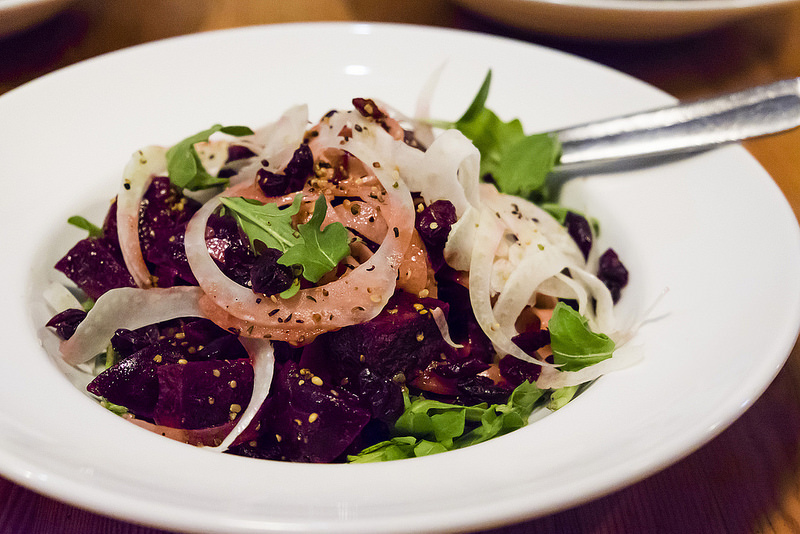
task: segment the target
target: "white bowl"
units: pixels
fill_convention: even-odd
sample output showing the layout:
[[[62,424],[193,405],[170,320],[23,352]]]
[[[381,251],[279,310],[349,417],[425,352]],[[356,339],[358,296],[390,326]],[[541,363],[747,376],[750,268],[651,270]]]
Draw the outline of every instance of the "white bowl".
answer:
[[[316,118],[358,96],[379,98],[409,113],[430,73],[448,61],[431,109],[435,117],[454,120],[465,110],[489,67],[495,76],[488,103],[505,121],[517,115],[529,131],[554,129],[597,118],[668,104],[674,100],[656,89],[603,66],[545,48],[491,36],[431,28],[361,24],[302,24],[253,27],[188,36],[115,52],[50,74],[0,97],[0,173],[7,181],[0,199],[0,225],[5,258],[0,267],[5,286],[0,323],[0,474],[39,492],[93,511],[166,529],[216,533],[301,532],[361,534],[383,532],[448,532],[494,526],[563,509],[630,484],[681,458],[718,434],[756,400],[781,368],[797,336],[800,311],[800,231],[790,208],[771,178],[741,146],[731,146],[660,166],[569,181],[564,191],[565,202],[601,220],[603,245],[613,245],[631,271],[631,282],[619,304],[620,313],[631,316],[647,308],[666,287],[670,290],[632,342],[645,350],[641,364],[602,377],[566,407],[511,434],[472,447],[423,458],[363,465],[312,465],[256,460],[208,452],[152,434],[103,409],[66,379],[58,362],[57,341],[43,326],[49,315],[41,297],[55,261],[84,233],[65,224],[68,215],[83,214],[96,222],[117,190],[122,168],[134,151],[147,144],[171,144],[214,123],[262,125],[293,104],[307,103]]]
[[[798,0],[453,0],[458,3],[486,16],[516,27],[564,37],[588,39],[603,39],[624,41],[637,40],[654,40],[681,37],[711,29],[727,23],[794,4]]]

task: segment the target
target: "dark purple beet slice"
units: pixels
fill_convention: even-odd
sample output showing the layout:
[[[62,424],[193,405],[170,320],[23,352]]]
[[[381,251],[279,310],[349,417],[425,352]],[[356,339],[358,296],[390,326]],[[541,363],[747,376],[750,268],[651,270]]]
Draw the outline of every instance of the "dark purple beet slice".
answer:
[[[157,368],[157,377],[159,389],[158,397],[153,414],[154,421],[158,424],[176,428],[196,429],[220,425],[239,415],[246,408],[252,394],[253,382],[253,370],[248,358],[228,361],[208,361],[181,363],[164,365]]]

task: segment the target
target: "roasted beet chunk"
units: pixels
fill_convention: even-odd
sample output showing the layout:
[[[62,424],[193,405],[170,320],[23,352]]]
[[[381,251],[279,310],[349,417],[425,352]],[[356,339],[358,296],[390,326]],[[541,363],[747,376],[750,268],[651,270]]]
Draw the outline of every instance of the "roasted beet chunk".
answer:
[[[526,380],[532,383],[538,378],[541,373],[541,366],[536,364],[524,361],[513,356],[507,355],[500,360],[499,365],[499,369],[502,377],[504,378],[514,387],[518,386]]]
[[[621,295],[621,290],[628,284],[628,272],[613,249],[608,249],[599,259],[598,274],[598,278],[604,283],[611,293],[613,301],[616,303],[619,299]]]
[[[55,268],[63,273],[91,298],[95,300],[108,290],[120,287],[135,287],[134,281],[121,259],[115,254],[114,245],[109,243],[105,238],[88,238],[80,241],[62,258],[56,263]]]
[[[573,212],[567,211],[564,224],[569,234],[577,244],[585,259],[587,258],[591,249],[593,240],[592,235],[591,228],[587,220],[582,216]]]
[[[456,281],[452,276],[454,272],[450,268],[446,268],[437,274],[439,298],[449,304],[448,323],[451,337],[453,341],[464,346],[458,352],[458,358],[463,359],[473,358],[488,362],[494,357],[494,347],[477,322],[471,307],[468,289]]]
[[[438,307],[447,312],[447,305],[435,299],[419,299],[400,290],[391,298],[382,312],[371,321],[347,327],[319,338],[335,381],[347,384],[346,388],[365,400],[370,392],[379,391],[381,399],[372,399],[369,407],[375,418],[387,419],[397,415],[397,410],[402,407],[399,395],[402,382],[414,373],[426,368],[430,362],[451,350],[444,340],[429,310]]]
[[[290,361],[285,364],[275,378],[269,398],[265,407],[261,427],[264,431],[257,441],[261,449],[277,451],[278,455],[275,459],[299,462],[311,462],[320,463],[331,462],[341,455],[369,421],[369,412],[360,406],[357,398],[345,391],[332,387],[306,369],[302,369],[295,363]]]
[[[57,334],[63,339],[69,339],[75,332],[78,326],[88,314],[82,309],[71,308],[59,313],[50,319],[46,325],[55,329]]]
[[[257,183],[266,196],[280,196],[293,191],[297,191],[303,188],[307,179],[311,176],[314,170],[314,157],[308,145],[303,142],[294,153],[292,158],[283,171],[278,173],[270,171],[264,168],[258,170],[257,175]]]
[[[403,291],[398,291],[389,301],[380,314],[371,321],[347,327],[327,335],[325,341],[330,358],[337,363],[340,371],[346,373],[342,378],[355,376],[366,366],[379,376],[390,378],[415,368],[425,368],[430,361],[438,358],[447,346],[429,311],[433,308],[440,307],[446,310],[446,304],[435,299],[419,299]]]
[[[190,318],[169,321],[132,330],[118,329],[111,340],[112,346],[120,358],[125,358],[137,352],[144,351],[160,363],[176,362],[182,358],[190,361],[238,359],[247,357],[247,354],[236,336],[216,325],[208,319],[200,318]]]
[[[183,241],[186,224],[199,207],[199,203],[182,195],[178,189],[172,186],[167,177],[155,177],[142,200],[140,207],[139,236],[144,258],[148,263],[152,273],[157,279],[158,287],[170,287],[174,285],[197,284],[186,259]]]
[[[87,391],[108,400],[109,402],[123,406],[139,417],[146,418],[151,418],[158,398],[158,381],[156,373],[157,364],[149,354],[142,354],[137,353],[121,361],[98,375],[87,387]]]
[[[197,429],[223,424],[239,416],[246,407],[251,397],[253,385],[253,370],[248,358],[228,361],[214,361],[179,363],[165,365],[157,367],[158,399],[153,412],[153,419],[158,424],[176,428]]]
[[[266,248],[255,260],[250,271],[251,286],[253,291],[267,295],[274,295],[283,292],[291,286],[293,279],[292,271],[290,267],[279,264],[278,259],[284,254],[279,250],[270,248]]]

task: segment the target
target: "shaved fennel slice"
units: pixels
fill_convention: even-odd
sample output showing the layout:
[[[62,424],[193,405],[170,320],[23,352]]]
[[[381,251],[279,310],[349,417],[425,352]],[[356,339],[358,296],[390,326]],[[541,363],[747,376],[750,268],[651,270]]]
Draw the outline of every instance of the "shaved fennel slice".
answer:
[[[141,202],[154,176],[161,173],[165,173],[167,168],[166,148],[158,146],[148,146],[134,153],[123,171],[123,180],[117,198],[117,233],[124,261],[137,286],[141,288],[148,288],[153,286],[152,277],[144,261],[139,238],[139,212]]]
[[[69,309],[82,309],[82,305],[72,292],[59,282],[52,282],[43,290],[43,297],[55,315]]]
[[[590,366],[576,371],[561,371],[556,368],[543,368],[539,377],[536,381],[537,386],[544,389],[555,389],[563,387],[574,386],[595,380],[603,375],[630,367],[640,362],[643,358],[643,351],[641,347],[631,344],[627,344],[623,347],[617,347],[612,357]]]
[[[182,317],[204,317],[197,303],[203,291],[198,287],[190,286],[179,286],[165,289],[116,288],[109,291],[98,298],[95,304],[70,338],[62,342],[60,348],[63,359],[69,364],[76,365],[87,361],[104,351],[116,330],[122,328],[131,330],[159,322]]]
[[[469,295],[474,314],[479,325],[493,344],[499,355],[509,354],[528,362],[543,366],[553,366],[551,364],[537,360],[526,353],[512,341],[511,337],[505,334],[496,320],[492,306],[490,280],[496,251],[504,235],[505,228],[492,211],[484,208],[481,212],[479,225],[476,231],[470,266]]]
[[[458,217],[463,215],[469,205],[477,205],[479,201],[478,191],[480,155],[476,147],[459,130],[447,130],[437,137],[421,158],[410,158],[404,161],[398,159],[399,169],[411,190],[420,192],[426,203],[430,204],[437,200],[448,200],[455,206]]]
[[[450,346],[457,349],[463,348],[463,345],[455,343],[452,339],[449,332],[449,326],[443,310],[439,307],[431,308],[431,314],[445,342]]]
[[[499,295],[494,306],[495,317],[505,335],[511,338],[517,334],[515,322],[526,306],[534,304],[537,290],[544,281],[558,274],[567,264],[566,260],[556,247],[549,244],[540,247],[538,243],[530,243],[526,248],[524,257],[512,272]]]
[[[251,149],[256,155],[251,163],[243,168],[239,173],[231,178],[231,185],[254,181],[258,170],[265,167],[272,172],[278,172],[288,164],[294,153],[303,141],[305,132],[308,127],[308,105],[298,105],[288,109],[277,121],[259,129],[251,136],[240,138],[243,145]],[[262,164],[266,161],[267,165]]]
[[[207,447],[210,451],[225,452],[253,421],[267,397],[270,390],[274,373],[274,352],[272,344],[267,340],[239,337],[240,341],[250,356],[251,363],[253,367],[254,375],[253,389],[250,400],[245,410],[240,417],[236,425],[224,439],[220,445],[215,447]]]
[[[444,257],[447,263],[454,269],[460,271],[469,271],[477,230],[480,224],[481,210],[476,207],[470,207],[457,221],[452,227],[444,248]]]

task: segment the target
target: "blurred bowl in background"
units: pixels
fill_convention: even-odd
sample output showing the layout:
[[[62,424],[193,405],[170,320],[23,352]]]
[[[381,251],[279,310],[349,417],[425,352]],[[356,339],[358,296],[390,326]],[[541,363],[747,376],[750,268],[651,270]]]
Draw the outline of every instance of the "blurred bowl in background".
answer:
[[[0,0],[0,38],[22,31],[46,20],[57,13],[74,0]]]
[[[634,41],[639,40],[658,40],[681,37],[705,31],[740,19],[774,10],[794,4],[798,0],[453,0],[458,4],[496,20],[515,27],[565,37],[598,40]]]

